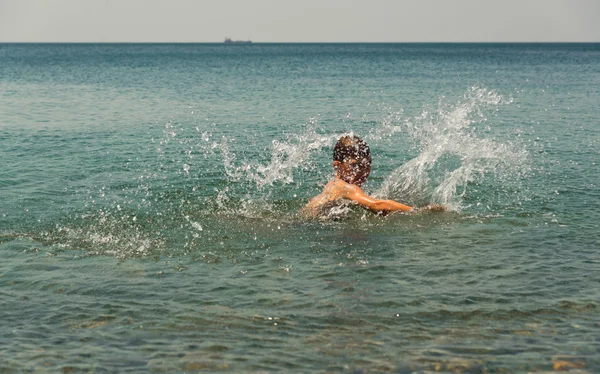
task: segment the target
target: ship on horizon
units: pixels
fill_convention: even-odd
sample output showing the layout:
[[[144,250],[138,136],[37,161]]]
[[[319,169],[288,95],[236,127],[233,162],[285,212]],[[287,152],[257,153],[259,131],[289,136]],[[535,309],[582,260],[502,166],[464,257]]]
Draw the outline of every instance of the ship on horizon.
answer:
[[[250,44],[253,42],[250,40],[233,40],[230,38],[226,37],[224,41],[225,44]]]

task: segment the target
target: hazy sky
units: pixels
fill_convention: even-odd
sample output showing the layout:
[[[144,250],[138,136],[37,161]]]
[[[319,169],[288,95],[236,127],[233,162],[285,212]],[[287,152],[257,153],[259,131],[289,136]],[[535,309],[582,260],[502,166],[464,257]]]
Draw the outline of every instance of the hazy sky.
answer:
[[[489,41],[589,41],[600,42],[600,0],[337,0],[77,0],[0,0],[0,42],[220,42],[227,36],[237,39],[251,39],[256,42],[326,42]]]

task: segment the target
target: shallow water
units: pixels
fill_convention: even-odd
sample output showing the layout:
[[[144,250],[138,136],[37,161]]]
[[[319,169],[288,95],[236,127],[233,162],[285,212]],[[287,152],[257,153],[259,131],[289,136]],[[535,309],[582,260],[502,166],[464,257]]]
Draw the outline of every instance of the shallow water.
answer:
[[[596,44],[400,44],[106,45],[0,44],[0,304],[0,368],[5,371],[170,371],[351,371],[530,372],[566,367],[586,372],[600,371],[599,266],[599,197],[600,46]],[[354,207],[339,219],[306,221],[295,214],[331,176],[331,149],[339,135],[352,132],[366,139],[373,153],[373,170],[365,189],[370,193],[411,204],[444,203],[448,212],[377,217]]]

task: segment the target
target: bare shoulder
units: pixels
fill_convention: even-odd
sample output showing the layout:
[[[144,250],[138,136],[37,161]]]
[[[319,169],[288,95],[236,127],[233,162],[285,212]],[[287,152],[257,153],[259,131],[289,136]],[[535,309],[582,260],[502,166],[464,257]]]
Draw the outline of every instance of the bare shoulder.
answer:
[[[362,190],[356,185],[351,184],[339,179],[329,182],[326,188],[329,187],[330,191],[338,197],[346,197],[349,193],[362,192]]]
[[[321,209],[322,209],[329,204],[339,199],[343,196],[342,188],[334,179],[325,185],[322,192],[316,196],[311,199],[306,206],[301,209],[301,213],[305,215],[312,216],[318,215]]]

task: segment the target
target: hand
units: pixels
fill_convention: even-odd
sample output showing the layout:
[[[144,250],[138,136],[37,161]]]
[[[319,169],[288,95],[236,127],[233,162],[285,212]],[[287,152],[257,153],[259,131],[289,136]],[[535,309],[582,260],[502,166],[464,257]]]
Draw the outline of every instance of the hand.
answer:
[[[443,205],[435,204],[430,204],[425,206],[420,210],[425,210],[437,212],[445,211],[446,209]]]

